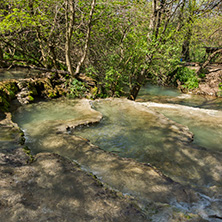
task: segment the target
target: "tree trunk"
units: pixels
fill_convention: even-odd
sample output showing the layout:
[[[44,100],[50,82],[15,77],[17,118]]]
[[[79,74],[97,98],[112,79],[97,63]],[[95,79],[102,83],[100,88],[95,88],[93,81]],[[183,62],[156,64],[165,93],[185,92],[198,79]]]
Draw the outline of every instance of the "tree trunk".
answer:
[[[192,33],[190,27],[188,31],[186,34],[185,39],[182,46],[182,59],[185,61],[189,62],[190,60],[190,42]]]
[[[137,77],[137,79],[134,85],[130,90],[130,93],[128,97],[129,100],[135,100],[137,97],[142,85],[144,84],[145,78],[145,74],[146,70],[144,67],[141,72]]]
[[[2,47],[0,45],[0,67],[2,67],[4,63],[3,60],[4,59]]]
[[[42,38],[41,40],[41,35],[39,30],[37,27],[36,34],[38,40],[41,53],[42,59],[44,65],[47,65],[47,59],[46,56],[47,58],[45,51],[43,44],[44,45]]]
[[[71,41],[68,37],[66,40],[65,47],[65,51],[66,65],[68,70],[72,77],[74,74],[74,72],[71,61],[71,55],[70,51]]]
[[[75,20],[75,15],[76,5],[75,1],[70,0],[66,0],[65,11],[66,26],[66,30],[65,37],[66,35],[65,50],[65,56],[67,68],[72,77],[73,75],[74,77],[74,71],[72,66],[71,57],[71,40],[73,32]]]
[[[96,0],[92,0],[91,5],[90,16],[87,28],[87,30],[85,44],[82,57],[81,58],[77,66],[75,71],[75,75],[78,75],[80,71],[81,67],[84,62],[86,58],[87,53],[89,46],[90,37],[92,24],[92,19],[94,11],[96,4]]]
[[[19,48],[13,45],[2,38],[0,38],[0,40],[6,44],[6,45],[10,47],[8,49],[10,50],[11,47],[14,51],[17,51],[26,56],[29,58],[33,59],[37,65],[38,64],[40,66],[44,67],[44,66],[41,62],[40,60],[39,62],[39,58],[37,58],[34,56],[25,52],[22,48]]]

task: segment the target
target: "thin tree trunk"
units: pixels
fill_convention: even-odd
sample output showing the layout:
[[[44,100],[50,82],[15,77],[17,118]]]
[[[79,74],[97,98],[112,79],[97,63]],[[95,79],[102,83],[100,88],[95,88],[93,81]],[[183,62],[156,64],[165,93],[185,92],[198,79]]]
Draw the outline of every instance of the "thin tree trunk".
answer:
[[[81,67],[84,62],[86,58],[87,53],[89,46],[90,37],[92,24],[92,20],[94,11],[96,4],[96,0],[92,0],[91,5],[90,15],[88,24],[87,29],[86,38],[84,47],[83,54],[78,64],[77,65],[75,72],[75,75],[78,75],[80,71]]]
[[[137,81],[136,80],[135,85],[130,89],[130,93],[128,97],[129,100],[135,100],[137,97],[141,87],[143,84],[145,80],[145,74],[146,70],[144,67],[139,75],[138,74]]]
[[[75,20],[75,15],[76,5],[75,1],[71,0],[66,0],[65,12],[66,24],[66,30],[65,37],[66,35],[65,50],[65,56],[67,68],[69,72],[71,75],[72,77],[74,74],[74,72],[71,61],[71,40],[73,32]]]
[[[44,48],[43,44],[44,45],[42,40],[41,37],[40,32],[37,28],[36,33],[36,34],[39,44],[42,57],[43,64],[46,65],[47,63],[47,61],[45,52]]]
[[[4,63],[3,60],[4,59],[2,47],[0,45],[0,67],[2,67]]]
[[[13,49],[20,52],[21,53],[26,56],[33,59],[36,63],[37,64],[40,66],[44,67],[44,66],[39,60],[39,59],[31,55],[26,53],[23,49],[20,48],[20,49],[15,46],[12,45],[12,44],[1,38],[0,39],[0,40]]]
[[[188,63],[190,60],[190,44],[192,32],[190,28],[189,28],[186,34],[185,39],[182,46],[182,56],[183,60],[187,61]]]

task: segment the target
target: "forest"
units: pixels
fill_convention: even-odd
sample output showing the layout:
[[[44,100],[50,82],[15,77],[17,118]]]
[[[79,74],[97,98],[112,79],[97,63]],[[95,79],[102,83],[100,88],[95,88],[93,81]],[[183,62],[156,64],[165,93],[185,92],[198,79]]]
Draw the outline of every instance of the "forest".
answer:
[[[67,86],[81,93],[88,85],[79,78],[80,74],[86,76],[94,81],[93,93],[95,97],[119,96],[126,95],[130,99],[135,100],[141,87],[147,79],[163,85],[177,85],[179,81],[184,87],[191,89],[198,86],[198,78],[205,74],[201,72],[196,73],[185,66],[187,62],[202,64],[209,58],[219,63],[221,59],[222,35],[222,5],[221,0],[88,0],[0,0],[0,67],[13,67],[17,66],[34,68],[61,73],[67,80]]]

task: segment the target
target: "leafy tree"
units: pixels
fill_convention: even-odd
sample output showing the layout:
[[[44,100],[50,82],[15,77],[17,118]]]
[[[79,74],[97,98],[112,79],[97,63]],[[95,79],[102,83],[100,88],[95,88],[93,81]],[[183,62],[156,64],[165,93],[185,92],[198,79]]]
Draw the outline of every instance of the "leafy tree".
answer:
[[[85,73],[96,81],[96,86],[94,92],[95,96],[118,96],[125,95],[124,90],[129,89],[129,99],[136,99],[140,89],[146,80],[150,78],[163,84],[173,80],[170,75],[182,65],[180,59],[203,62],[205,53],[204,45],[221,46],[221,1],[217,0],[139,0],[88,0],[11,0],[0,2],[0,54],[1,66],[5,65],[5,61],[9,64],[32,65],[39,67],[68,71],[70,80],[70,87],[73,87],[73,78],[77,78],[80,82],[79,73]]]

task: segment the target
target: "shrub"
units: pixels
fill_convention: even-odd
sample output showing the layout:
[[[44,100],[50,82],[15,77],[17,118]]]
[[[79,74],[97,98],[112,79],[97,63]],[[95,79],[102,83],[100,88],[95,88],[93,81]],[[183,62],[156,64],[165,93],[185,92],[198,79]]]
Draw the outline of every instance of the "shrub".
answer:
[[[74,79],[70,85],[69,88],[69,92],[68,96],[72,98],[77,98],[75,97],[79,98],[83,97],[85,93],[87,90],[86,86],[84,85],[86,84],[76,79]]]
[[[176,81],[179,80],[181,84],[184,88],[191,89],[197,88],[199,85],[198,81],[198,77],[196,75],[195,71],[190,69],[186,67],[179,67],[177,70],[175,77],[174,82],[178,82]]]

